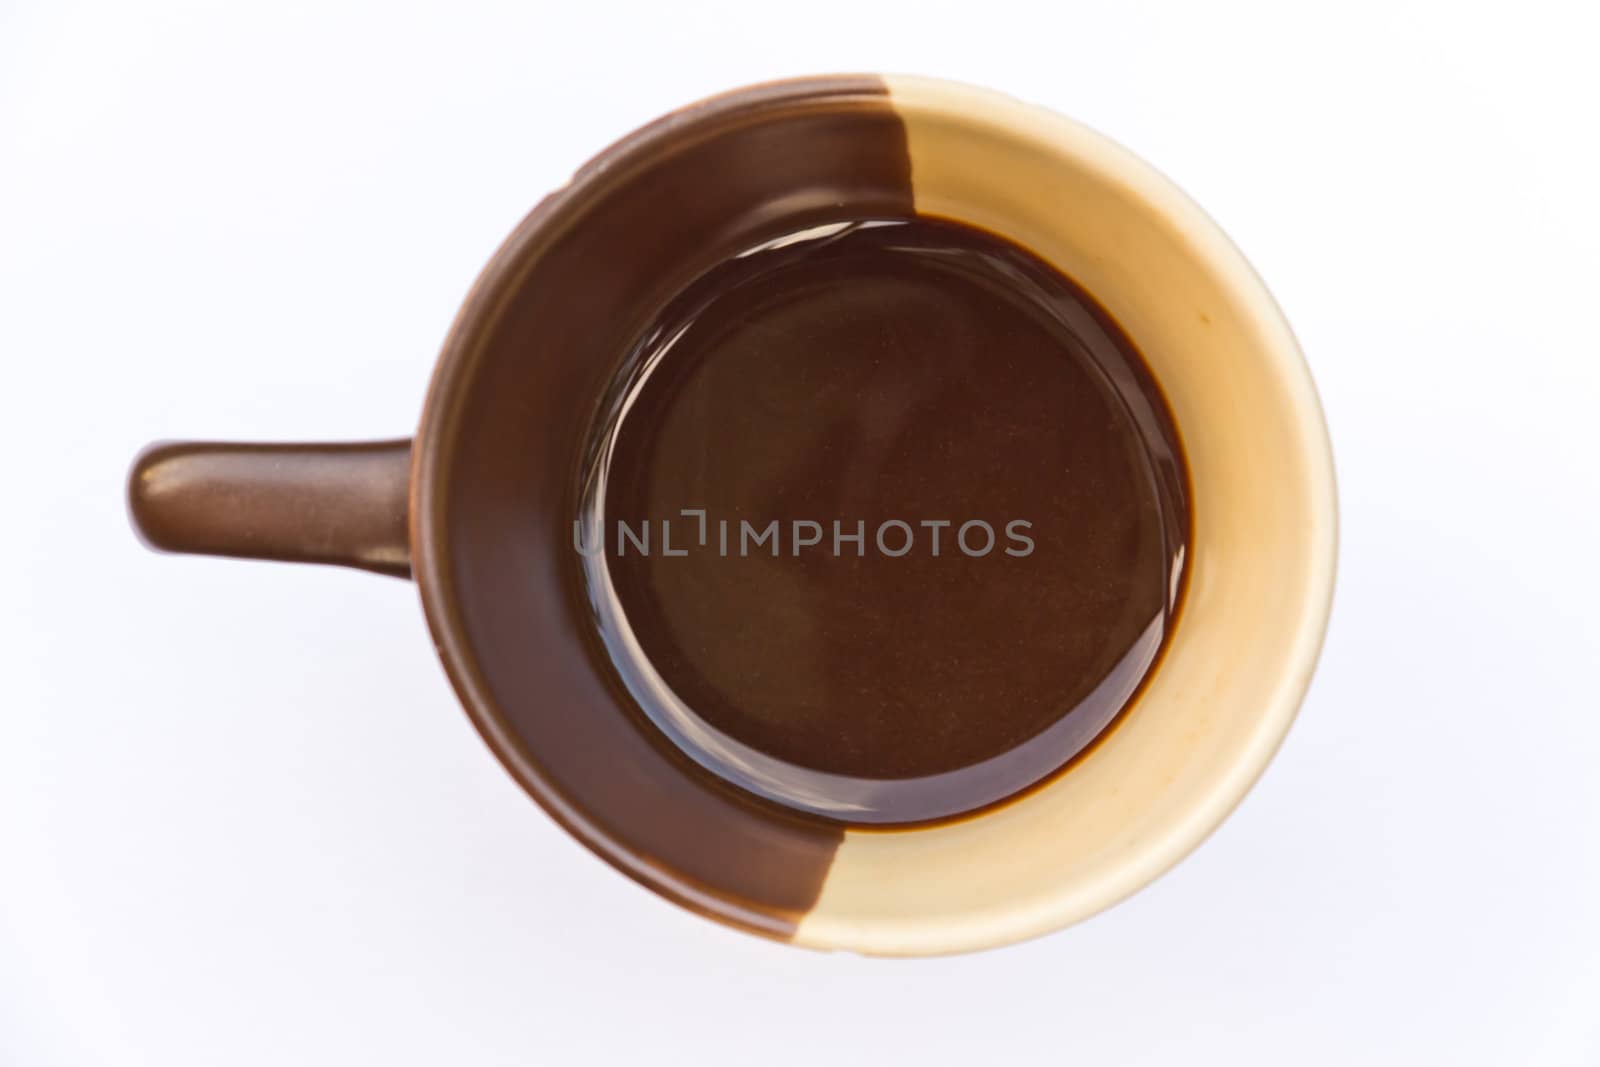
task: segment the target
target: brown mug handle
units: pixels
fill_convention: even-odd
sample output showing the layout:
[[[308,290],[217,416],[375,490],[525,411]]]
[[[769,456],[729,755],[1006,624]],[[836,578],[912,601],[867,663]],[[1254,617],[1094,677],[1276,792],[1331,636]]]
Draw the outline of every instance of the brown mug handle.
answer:
[[[408,523],[410,440],[339,444],[244,444],[168,442],[148,446],[135,461],[129,478],[128,497],[132,522],[145,543],[156,550],[258,559],[336,564],[402,577],[411,575]]]

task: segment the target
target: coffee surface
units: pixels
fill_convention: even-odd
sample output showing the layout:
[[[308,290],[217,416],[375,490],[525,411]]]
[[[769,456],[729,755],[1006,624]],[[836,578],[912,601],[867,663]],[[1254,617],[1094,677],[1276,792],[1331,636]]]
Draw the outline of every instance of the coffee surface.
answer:
[[[608,652],[644,717],[710,773],[790,808],[851,822],[895,823],[944,818],[997,802],[1051,774],[1091,743],[1129,702],[1158,657],[1178,601],[1191,521],[1181,451],[1164,402],[1133,345],[1084,291],[1029,253],[995,236],[954,223],[921,218],[842,223],[790,235],[727,262],[671,302],[631,355],[598,423],[575,536]]]

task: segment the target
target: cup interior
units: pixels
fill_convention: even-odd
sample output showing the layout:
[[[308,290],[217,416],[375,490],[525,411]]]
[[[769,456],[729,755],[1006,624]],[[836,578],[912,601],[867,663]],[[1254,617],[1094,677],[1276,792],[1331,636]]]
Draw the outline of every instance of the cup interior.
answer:
[[[1074,122],[980,89],[917,78],[832,77],[745,89],[675,113],[606,150],[530,214],[482,274],[447,341],[416,442],[412,543],[425,608],[444,662],[474,722],[516,779],[580,840],[649,888],[723,922],[807,946],[887,954],[958,952],[1020,939],[1073,922],[1136,890],[1192,849],[1246,793],[1288,728],[1315,663],[1331,595],[1336,526],[1331,462],[1320,407],[1292,334],[1259,279],[1213,223],[1172,184],[1127,152]],[[595,632],[593,604],[570,539],[591,425],[624,354],[662,306],[706,270],[747,248],[809,226],[916,214],[965,222],[1012,239],[1092,292],[1138,345],[1172,409],[1191,473],[1194,532],[1184,605],[1160,665],[1130,710],[1082,761],[1015,800],[972,816],[919,829],[859,829],[798,816],[707,774],[642,719]]]

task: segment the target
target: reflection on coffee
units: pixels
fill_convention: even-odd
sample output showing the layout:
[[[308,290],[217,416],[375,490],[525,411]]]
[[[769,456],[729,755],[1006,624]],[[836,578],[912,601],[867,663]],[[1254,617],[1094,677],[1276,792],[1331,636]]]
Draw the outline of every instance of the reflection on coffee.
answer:
[[[863,823],[901,823],[949,817],[1002,800],[1058,770],[1108,728],[1156,662],[1179,601],[1191,527],[1186,472],[1168,408],[1134,346],[1089,295],[1030,253],[991,234],[946,221],[908,218],[843,222],[795,233],[725,262],[675,298],[643,336],[598,421],[574,536],[610,656],[651,729],[661,729],[692,759],[734,785],[810,815]],[[770,534],[751,551],[747,531]]]

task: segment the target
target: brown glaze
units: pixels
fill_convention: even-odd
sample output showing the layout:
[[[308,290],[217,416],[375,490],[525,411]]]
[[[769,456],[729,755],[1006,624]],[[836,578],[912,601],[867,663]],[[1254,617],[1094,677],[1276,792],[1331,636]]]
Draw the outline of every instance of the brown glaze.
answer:
[[[1176,600],[1190,521],[1177,439],[1164,402],[1133,346],[1083,291],[1035,257],[998,237],[955,223],[900,219],[792,235],[724,264],[673,302],[635,353],[600,436],[585,551],[607,642],[635,700],[699,763],[731,781],[792,807],[856,823],[917,822],[960,814],[1004,799],[1063,766],[1113,721],[1157,659]]]
[[[128,501],[134,526],[149,546],[166,551],[286,561],[338,564],[402,577],[410,576],[407,500],[410,477],[410,441],[312,445],[167,443],[150,446],[136,459],[129,477]]]
[[[628,874],[686,905],[758,932],[784,937],[814,901],[841,837],[841,828],[779,808],[706,772],[649,723],[630,697],[600,639],[571,530],[591,430],[624,357],[672,297],[728,257],[797,228],[845,220],[908,216],[912,206],[904,132],[877,78],[819,78],[761,87],[710,100],[645,128],[602,154],[527,218],[479,279],[446,345],[419,433],[412,527],[418,579],[441,655],[476,724],[519,781],[577,836]]]

